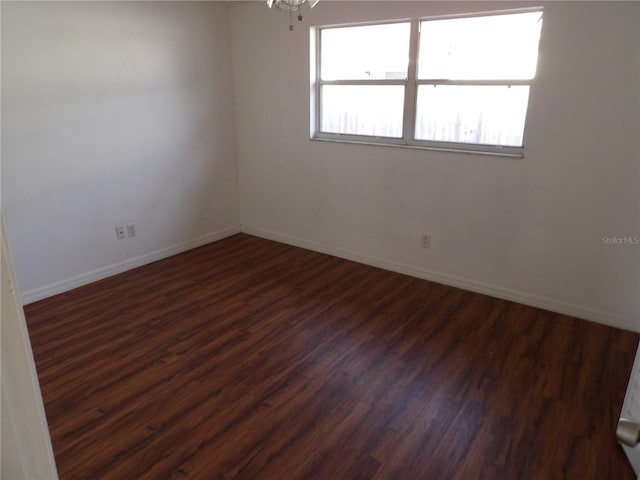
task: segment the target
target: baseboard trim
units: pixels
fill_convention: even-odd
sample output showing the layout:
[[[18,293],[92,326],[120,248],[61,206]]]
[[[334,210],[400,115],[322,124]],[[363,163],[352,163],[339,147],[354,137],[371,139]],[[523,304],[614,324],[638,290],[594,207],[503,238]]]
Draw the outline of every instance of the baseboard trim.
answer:
[[[381,258],[349,250],[334,247],[302,238],[255,227],[242,226],[242,232],[248,234],[290,245],[346,259],[392,271],[483,294],[571,316],[630,331],[640,332],[640,326],[630,319],[626,319],[615,313],[568,303],[551,298],[523,292],[465,278]]]
[[[217,241],[241,232],[240,226],[233,226],[204,235],[183,243],[138,256],[130,259],[82,274],[57,282],[21,293],[23,305],[37,301],[106,278],[183,252]]]

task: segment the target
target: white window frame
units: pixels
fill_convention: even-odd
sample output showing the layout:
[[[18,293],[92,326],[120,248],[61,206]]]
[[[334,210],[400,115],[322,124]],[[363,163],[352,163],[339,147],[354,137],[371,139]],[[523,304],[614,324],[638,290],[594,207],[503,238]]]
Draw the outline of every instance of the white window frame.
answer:
[[[475,153],[516,157],[524,157],[524,148],[531,95],[535,78],[525,80],[519,79],[489,80],[421,80],[417,78],[417,69],[420,28],[422,22],[458,18],[470,18],[544,11],[542,7],[516,9],[476,13],[384,21],[316,27],[311,29],[311,51],[312,55],[311,68],[311,139],[315,140],[413,148],[432,150]],[[421,140],[414,139],[418,85],[433,85],[516,86],[520,85],[529,86],[529,98],[524,126],[522,146],[509,146]],[[321,75],[321,30],[328,29],[363,26],[396,24],[410,22],[410,37],[407,79],[345,80],[322,80]],[[329,85],[365,86],[370,85],[399,85],[405,87],[403,126],[403,137],[399,138],[326,132],[321,131],[322,107],[322,88]]]

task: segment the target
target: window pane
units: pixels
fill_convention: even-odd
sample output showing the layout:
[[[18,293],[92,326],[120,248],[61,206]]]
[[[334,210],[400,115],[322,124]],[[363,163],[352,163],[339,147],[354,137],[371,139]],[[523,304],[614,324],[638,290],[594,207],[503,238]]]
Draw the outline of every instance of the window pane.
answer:
[[[449,79],[453,80],[478,79],[530,79],[535,76],[542,19],[542,11],[518,14],[426,21],[422,22],[421,27],[419,58],[418,66],[420,79]]]
[[[529,93],[529,86],[478,86],[420,85],[418,89],[415,139],[422,140],[491,145],[514,146],[523,146],[523,133]]]
[[[326,80],[381,79],[406,79],[407,75],[409,48],[410,23],[380,25],[325,29],[321,30],[321,79]]]
[[[397,86],[327,85],[322,88],[322,107],[321,132],[401,138],[403,127],[403,116],[404,86]]]

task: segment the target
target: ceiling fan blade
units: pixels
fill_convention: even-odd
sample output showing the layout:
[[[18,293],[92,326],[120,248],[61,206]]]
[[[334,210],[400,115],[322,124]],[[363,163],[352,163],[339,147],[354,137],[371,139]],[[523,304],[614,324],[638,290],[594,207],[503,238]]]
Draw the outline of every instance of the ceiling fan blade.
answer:
[[[274,3],[274,0],[266,0],[267,5],[269,8],[273,8],[272,7]]]
[[[308,3],[310,8],[312,8],[321,0],[307,0],[307,4]]]

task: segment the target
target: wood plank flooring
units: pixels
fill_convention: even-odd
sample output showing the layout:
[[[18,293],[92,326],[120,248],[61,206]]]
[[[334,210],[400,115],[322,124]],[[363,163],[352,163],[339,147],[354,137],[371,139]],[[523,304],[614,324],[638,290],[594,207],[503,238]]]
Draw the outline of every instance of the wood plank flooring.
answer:
[[[613,436],[637,342],[635,334],[241,234],[25,307],[60,479],[389,479],[617,479],[635,478]]]

